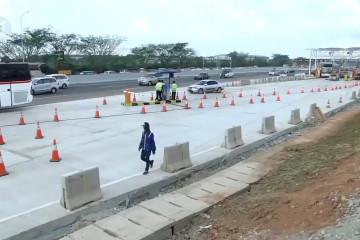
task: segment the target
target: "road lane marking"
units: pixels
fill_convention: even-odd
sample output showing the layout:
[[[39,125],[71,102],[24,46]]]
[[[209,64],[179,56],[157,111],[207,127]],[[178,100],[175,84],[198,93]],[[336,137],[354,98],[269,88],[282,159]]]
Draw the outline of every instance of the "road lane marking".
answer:
[[[44,97],[36,97],[36,99],[41,99],[52,98],[56,98],[68,96],[70,95],[58,95],[58,96]]]
[[[16,214],[0,219],[0,223],[1,223],[14,218],[25,215],[26,214],[34,212],[34,211],[42,209],[57,203],[59,203],[59,200],[51,202],[50,202],[46,204],[30,209],[21,213]],[[108,183],[101,185],[101,188],[103,188],[120,182],[131,178],[134,177],[142,175],[142,171],[141,173],[134,174]],[[191,155],[191,157],[199,155],[210,151],[221,147],[217,146],[195,154]],[[153,170],[157,170],[161,168],[159,167],[155,168],[153,168]]]

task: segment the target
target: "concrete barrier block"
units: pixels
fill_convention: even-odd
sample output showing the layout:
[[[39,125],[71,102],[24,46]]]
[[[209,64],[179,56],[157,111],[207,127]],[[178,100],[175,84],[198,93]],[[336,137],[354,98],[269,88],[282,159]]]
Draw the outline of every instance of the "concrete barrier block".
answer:
[[[178,143],[172,146],[168,146],[164,147],[164,153],[163,164],[162,164],[160,169],[165,172],[172,173],[180,170],[184,168],[192,167],[192,163],[190,157],[189,146],[189,142],[184,142],[186,143]]]
[[[260,131],[260,133],[265,134],[269,134],[273,133],[277,131],[275,127],[275,120],[274,116],[271,116],[263,118],[262,123],[262,127]]]
[[[358,97],[360,97],[360,91],[359,89],[357,96]]]
[[[237,127],[230,128],[225,130],[225,148],[228,149],[233,149],[244,144],[242,137],[242,133],[241,126],[235,126]]]
[[[296,109],[291,111],[291,115],[290,119],[289,124],[297,124],[302,122],[301,118],[300,117],[300,109]]]
[[[310,112],[306,115],[310,117],[315,117],[314,112],[314,108],[316,107],[316,103],[312,103],[314,104],[310,104],[309,111]]]
[[[98,167],[92,167],[87,169],[76,171],[62,176],[62,194],[61,198],[60,203],[65,209],[73,210],[93,201],[99,200],[102,196],[100,185],[99,171]]]
[[[354,100],[358,99],[357,98],[356,95],[356,91],[352,91],[352,95],[351,99]]]

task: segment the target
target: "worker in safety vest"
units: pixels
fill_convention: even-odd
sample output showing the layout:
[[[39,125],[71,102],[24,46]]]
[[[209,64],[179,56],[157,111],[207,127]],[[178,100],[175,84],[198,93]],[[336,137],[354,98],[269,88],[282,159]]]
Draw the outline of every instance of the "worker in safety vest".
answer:
[[[177,89],[178,87],[175,81],[173,81],[172,88],[172,100],[175,100],[176,98]]]
[[[160,79],[159,81],[158,79],[158,81],[155,87],[156,93],[156,99],[154,100],[161,101],[162,99],[162,88],[163,84]]]

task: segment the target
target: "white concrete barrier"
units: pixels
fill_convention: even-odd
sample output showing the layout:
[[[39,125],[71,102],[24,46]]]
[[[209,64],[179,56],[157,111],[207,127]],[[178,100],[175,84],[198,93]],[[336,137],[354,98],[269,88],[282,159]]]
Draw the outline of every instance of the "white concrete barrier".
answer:
[[[62,176],[62,194],[61,198],[60,203],[65,209],[73,210],[82,206],[90,202],[95,201],[101,198],[102,196],[100,185],[99,171],[98,167],[92,167],[87,169],[76,171]]]
[[[232,128],[230,128],[225,130],[225,145],[224,145],[226,149],[231,149],[235,148],[244,144],[242,137],[242,133],[241,126],[236,126]]]
[[[360,97],[360,88],[357,95],[357,97]]]
[[[352,95],[351,99],[353,100],[357,99],[356,95],[356,91],[352,91]]]
[[[192,163],[190,158],[189,147],[189,142],[184,142],[186,143],[178,143],[172,146],[168,146],[164,147],[164,151],[163,164],[162,164],[160,169],[165,172],[172,173],[180,170],[181,169],[187,168],[192,166]]]
[[[314,104],[310,104],[309,111],[310,112],[306,115],[310,117],[315,117],[314,112],[314,108],[316,107],[316,103],[312,103]]]
[[[262,127],[260,131],[260,133],[265,134],[269,134],[273,133],[277,131],[275,127],[275,120],[274,116],[271,116],[263,118],[262,123]]]
[[[296,109],[291,111],[291,115],[290,119],[289,124],[297,124],[302,122],[301,118],[300,117],[300,109]]]

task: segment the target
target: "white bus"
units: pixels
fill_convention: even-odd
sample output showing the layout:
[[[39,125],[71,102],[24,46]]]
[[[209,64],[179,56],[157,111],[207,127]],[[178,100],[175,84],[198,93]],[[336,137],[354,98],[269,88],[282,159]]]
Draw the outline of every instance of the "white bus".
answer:
[[[321,73],[321,77],[330,77],[332,73],[333,74],[335,73],[340,69],[340,65],[335,63],[325,62],[321,62],[320,65]]]
[[[31,89],[32,83],[30,71],[28,63],[0,63],[0,109],[7,108],[15,107],[31,103],[34,97],[31,94]]]

